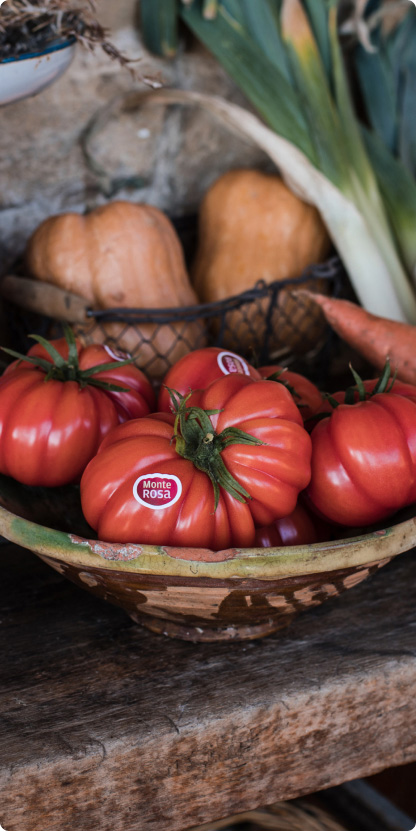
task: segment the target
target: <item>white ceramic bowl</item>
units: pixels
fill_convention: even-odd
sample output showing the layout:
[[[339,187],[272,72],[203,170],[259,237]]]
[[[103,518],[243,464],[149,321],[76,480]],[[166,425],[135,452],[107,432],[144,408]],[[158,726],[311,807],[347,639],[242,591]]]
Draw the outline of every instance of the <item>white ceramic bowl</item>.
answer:
[[[0,63],[0,106],[37,94],[56,80],[64,73],[69,66],[74,56],[76,44],[75,40],[71,39],[57,43],[38,53],[29,53],[15,59],[7,59]]]

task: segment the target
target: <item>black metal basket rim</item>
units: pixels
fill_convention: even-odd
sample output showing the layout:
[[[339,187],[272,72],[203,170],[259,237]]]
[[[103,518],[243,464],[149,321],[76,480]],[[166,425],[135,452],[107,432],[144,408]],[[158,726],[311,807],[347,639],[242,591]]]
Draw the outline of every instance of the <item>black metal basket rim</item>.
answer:
[[[86,316],[99,322],[144,323],[151,321],[153,323],[169,323],[176,320],[206,318],[214,317],[239,308],[243,305],[266,297],[275,296],[283,289],[300,285],[313,279],[333,281],[343,270],[342,260],[336,255],[325,262],[320,264],[314,264],[305,269],[299,277],[267,283],[260,281],[251,289],[234,296],[219,301],[180,307],[148,308],[138,308],[120,307],[97,310],[89,308],[86,312]]]

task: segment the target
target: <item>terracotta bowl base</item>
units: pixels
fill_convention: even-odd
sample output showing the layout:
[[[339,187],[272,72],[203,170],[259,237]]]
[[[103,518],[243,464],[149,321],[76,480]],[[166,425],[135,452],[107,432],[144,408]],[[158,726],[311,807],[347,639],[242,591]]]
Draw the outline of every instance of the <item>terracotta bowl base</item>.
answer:
[[[288,626],[294,617],[289,615],[278,621],[269,620],[263,623],[255,625],[240,625],[224,624],[220,626],[199,626],[195,624],[187,625],[148,615],[141,615],[137,613],[130,613],[130,619],[155,633],[193,642],[209,642],[251,640],[262,638]]]

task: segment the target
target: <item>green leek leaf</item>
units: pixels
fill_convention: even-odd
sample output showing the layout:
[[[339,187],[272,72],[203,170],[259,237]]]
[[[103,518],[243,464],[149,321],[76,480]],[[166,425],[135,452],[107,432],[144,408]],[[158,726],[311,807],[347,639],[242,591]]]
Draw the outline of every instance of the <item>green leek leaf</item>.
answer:
[[[345,144],[345,152],[349,162],[349,171],[350,177],[358,204],[366,211],[370,206],[371,216],[375,218],[377,223],[386,224],[386,216],[376,178],[367,153],[359,124],[356,118],[337,32],[337,11],[334,6],[329,12],[329,27],[333,73],[334,92],[338,111],[341,121]],[[387,239],[390,234],[386,229]]]
[[[401,56],[398,83],[399,132],[398,141],[398,154],[404,164],[416,179],[416,8],[412,7],[405,19],[406,26],[401,29],[398,35],[398,46]]]
[[[237,0],[240,10],[242,21],[247,31],[260,48],[263,53],[280,71],[290,82],[290,71],[280,30],[277,0],[264,0],[260,3],[254,3],[250,0]],[[223,6],[231,12],[230,0],[223,0]],[[236,0],[232,0],[232,5],[236,6]]]
[[[396,86],[390,58],[386,49],[386,45],[381,39],[379,29],[372,33],[372,41],[377,51],[370,53],[361,45],[357,46],[355,53],[355,64],[367,114],[370,124],[382,138],[384,143],[393,151],[397,145],[398,125],[396,91]]]
[[[163,57],[172,57],[176,54],[178,46],[178,17],[177,0],[141,0],[140,8],[141,18],[141,25],[146,48],[153,53]]]
[[[327,77],[330,77],[331,65],[330,44],[328,32],[328,20],[326,0],[304,0],[304,5],[310,21],[313,33],[321,55]]]
[[[220,4],[219,13],[215,21],[210,22],[203,19],[201,12],[201,0],[189,6],[181,7],[181,17],[187,25],[221,63],[269,125],[277,132],[300,147],[305,154],[313,160],[316,156],[309,132],[309,128],[302,112],[301,104],[296,92],[283,74],[276,66],[270,62],[239,20],[233,17],[224,4]]]
[[[395,158],[377,135],[367,130],[362,130],[365,140],[379,183],[380,187],[393,229],[395,233],[403,259],[414,281],[416,282],[416,183],[409,175],[408,171],[400,160]]]
[[[303,109],[308,119],[310,134],[315,147],[318,167],[338,187],[347,187],[348,175],[344,145],[344,137],[341,123],[333,100],[322,60],[307,16],[300,0],[283,0],[281,16],[282,34],[288,53],[296,85]]]

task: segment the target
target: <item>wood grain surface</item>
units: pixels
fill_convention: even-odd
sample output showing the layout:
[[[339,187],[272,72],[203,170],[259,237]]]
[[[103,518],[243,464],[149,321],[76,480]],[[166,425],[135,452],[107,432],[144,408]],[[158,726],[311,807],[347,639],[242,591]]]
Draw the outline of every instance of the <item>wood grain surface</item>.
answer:
[[[4,543],[0,549],[0,823],[6,831],[173,831],[330,786],[416,759],[416,562],[413,553],[402,555],[362,584],[316,610],[304,613],[286,630],[259,641],[235,643],[195,644],[172,640],[147,632],[118,610],[74,587],[28,552]]]

